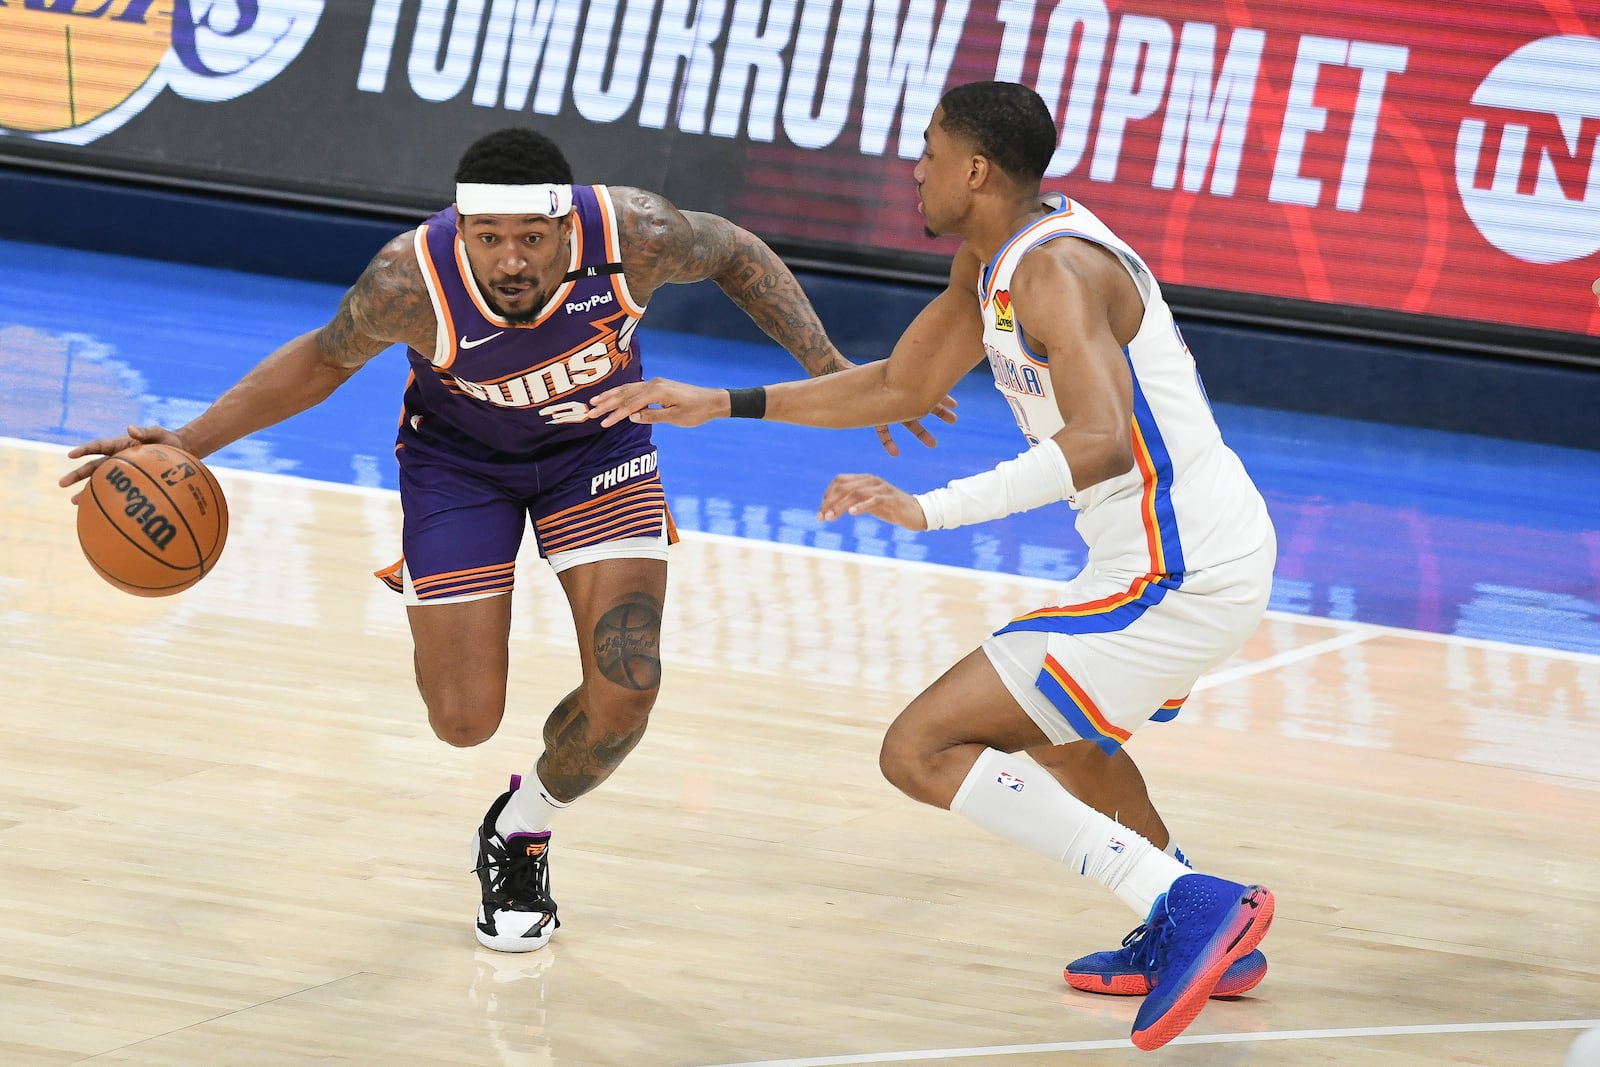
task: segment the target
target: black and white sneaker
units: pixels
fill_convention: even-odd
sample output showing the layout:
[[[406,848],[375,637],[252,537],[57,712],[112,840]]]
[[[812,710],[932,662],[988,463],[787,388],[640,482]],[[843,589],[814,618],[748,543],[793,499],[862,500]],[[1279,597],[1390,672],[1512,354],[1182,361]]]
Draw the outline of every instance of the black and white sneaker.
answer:
[[[549,893],[548,849],[552,832],[514,833],[502,839],[496,827],[496,821],[519,783],[514,776],[511,789],[501,795],[489,809],[477,833],[475,872],[480,880],[482,901],[476,924],[477,941],[488,948],[504,952],[527,952],[545,947],[558,925],[557,909]]]

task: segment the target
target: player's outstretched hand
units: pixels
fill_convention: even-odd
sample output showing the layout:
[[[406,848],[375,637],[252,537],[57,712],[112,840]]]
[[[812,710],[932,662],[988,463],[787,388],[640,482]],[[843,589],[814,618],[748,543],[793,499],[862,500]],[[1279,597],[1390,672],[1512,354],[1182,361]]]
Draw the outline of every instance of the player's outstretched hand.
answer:
[[[954,409],[958,403],[952,396],[946,395],[933,409],[929,414],[948,424],[954,424],[958,418]],[[918,420],[910,420],[900,424],[927,448],[937,447],[937,438]],[[875,427],[880,443],[887,453],[892,456],[900,456],[899,444],[892,438],[888,425],[880,425]]]
[[[920,505],[913,496],[874,475],[862,474],[843,474],[835,477],[825,492],[818,514],[821,521],[831,521],[846,515],[868,514],[914,531],[926,530],[926,518]]]
[[[662,378],[653,379],[617,387],[606,391],[591,399],[589,419],[600,418],[602,426],[610,427],[626,419],[634,422],[653,424],[663,423],[685,427],[699,426],[712,419],[729,415],[729,397],[728,390],[701,387]]]
[[[130,426],[125,435],[97,439],[75,447],[66,454],[71,460],[93,455],[99,457],[79,466],[60,478],[58,484],[64,488],[88,479],[98,467],[108,457],[139,444],[164,444],[182,449],[186,446],[178,434],[159,426],[135,427]],[[71,496],[71,502],[77,504],[82,491]]]

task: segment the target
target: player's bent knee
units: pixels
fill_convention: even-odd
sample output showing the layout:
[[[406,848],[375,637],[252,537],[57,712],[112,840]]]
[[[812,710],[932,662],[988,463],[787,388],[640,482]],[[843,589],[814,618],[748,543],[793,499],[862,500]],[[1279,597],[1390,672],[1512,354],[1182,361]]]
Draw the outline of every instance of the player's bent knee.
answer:
[[[904,738],[892,728],[885,736],[879,755],[879,768],[885,779],[903,793],[914,799],[922,800],[927,793],[930,765],[921,751],[906,743]]]
[[[447,718],[430,714],[430,724],[437,737],[455,747],[473,747],[490,739],[496,731],[499,722],[468,718]]]
[[[430,725],[437,737],[455,747],[470,747],[478,745],[490,739],[496,731],[503,715],[503,696],[498,702],[490,699],[475,700],[435,696],[426,698]]]

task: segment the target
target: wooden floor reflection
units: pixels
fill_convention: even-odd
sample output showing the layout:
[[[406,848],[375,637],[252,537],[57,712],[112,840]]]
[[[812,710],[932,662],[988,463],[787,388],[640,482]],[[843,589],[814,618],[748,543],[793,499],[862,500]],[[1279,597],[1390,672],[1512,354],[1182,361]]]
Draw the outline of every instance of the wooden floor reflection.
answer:
[[[178,598],[140,601],[106,587],[80,558],[59,477],[61,452],[0,443],[0,682],[10,707],[0,724],[0,1064],[426,1064],[637,1065],[926,1063],[1112,1065],[1146,1061],[1125,1039],[1137,1002],[1075,994],[1058,977],[1063,960],[1116,943],[1133,921],[1109,895],[944,813],[906,802],[877,775],[876,743],[894,711],[1001,620],[1052,597],[1049,583],[692,535],[674,552],[665,686],[649,735],[612,781],[557,823],[551,872],[565,926],[547,951],[519,958],[475,947],[469,837],[489,800],[537,754],[544,712],[575,678],[571,623],[553,581],[537,564],[520,569],[510,714],[499,736],[475,750],[452,750],[431,736],[413,686],[403,609],[368,573],[396,555],[399,510],[392,495],[219,471],[233,511],[232,537],[217,573]],[[1210,1006],[1163,1064],[1557,1064],[1580,1024],[1600,1013],[1600,659],[1274,615],[1236,659],[1205,680],[1177,722],[1141,731],[1132,746],[1184,848],[1206,869],[1271,885],[1280,897],[1268,979],[1252,996]]]

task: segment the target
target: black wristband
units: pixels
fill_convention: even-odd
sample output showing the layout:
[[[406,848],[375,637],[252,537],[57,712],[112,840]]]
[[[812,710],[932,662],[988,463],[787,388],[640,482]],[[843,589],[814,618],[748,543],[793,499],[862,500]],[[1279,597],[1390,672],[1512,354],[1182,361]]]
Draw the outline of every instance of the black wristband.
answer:
[[[730,398],[730,417],[760,419],[764,418],[766,407],[766,392],[764,387],[758,386],[753,388],[731,389],[727,390]]]

